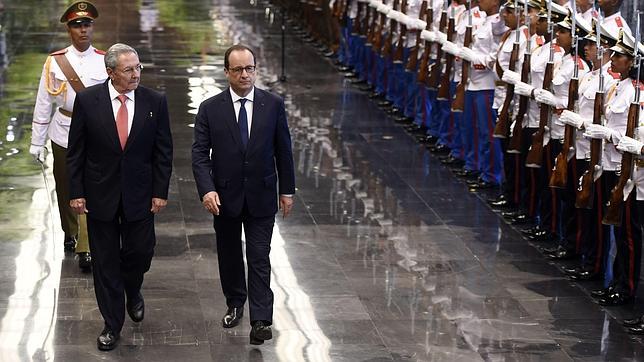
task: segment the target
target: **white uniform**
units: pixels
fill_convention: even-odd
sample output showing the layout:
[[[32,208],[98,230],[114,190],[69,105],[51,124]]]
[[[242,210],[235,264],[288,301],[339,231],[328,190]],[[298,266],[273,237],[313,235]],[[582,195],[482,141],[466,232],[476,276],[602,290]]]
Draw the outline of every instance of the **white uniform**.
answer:
[[[561,62],[556,64],[553,74],[552,93],[556,96],[557,104],[554,106],[555,110],[552,115],[552,120],[550,126],[550,139],[563,139],[565,130],[565,127],[557,124],[557,121],[562,110],[567,110],[570,83],[575,67],[575,57],[571,54],[565,54],[562,59]],[[580,57],[576,59],[579,69],[579,80],[589,71],[589,67],[587,65]]]
[[[624,19],[621,15],[621,12],[618,12],[614,14],[603,19],[602,26],[613,36],[617,37],[620,29],[629,35],[632,35],[631,29]]]
[[[582,77],[581,75],[579,81],[578,114],[591,123],[594,115],[594,101],[599,85],[599,70],[595,70],[587,73]],[[583,136],[583,132],[577,131],[575,134],[576,138],[575,147],[577,159],[585,159],[589,158],[590,152],[590,140]],[[615,83],[619,80],[619,75],[610,72],[610,61],[602,67],[604,78],[604,89],[607,90]]]
[[[499,14],[486,16],[483,23],[479,25],[473,33],[473,40],[471,49],[482,56],[479,62],[475,64],[470,64],[470,75],[468,84],[466,89],[470,91],[489,90],[494,90],[497,78],[494,69],[498,49],[501,37],[507,28],[504,24]]]
[[[637,200],[644,201],[644,157],[639,156],[636,164],[633,177],[633,181],[635,182],[637,191],[636,198]],[[644,103],[640,103],[640,114],[638,126],[635,133],[636,138],[642,143],[644,140]]]
[[[407,6],[405,14],[411,18],[415,19],[419,19],[421,5],[423,0],[409,0]],[[407,27],[407,34],[406,41],[404,45],[409,48],[415,46],[417,37],[420,31]],[[426,19],[420,19],[424,21]]]
[[[62,114],[57,107],[53,117],[51,117],[52,107],[56,106],[71,113],[75,99],[76,93],[53,57],[49,56],[43,68],[37,95],[33,116],[31,145],[36,146],[44,146],[48,137],[59,146],[67,148],[69,128],[72,118]],[[87,87],[104,82],[107,78],[103,52],[98,50],[91,46],[85,52],[80,52],[74,46],[70,46],[56,53],[63,53],[79,77],[83,84]]]
[[[455,27],[456,29],[456,40],[453,42],[462,47],[464,46],[465,34],[469,21],[469,16],[467,11],[463,11],[457,19]],[[485,22],[486,12],[480,11],[478,6],[472,8],[472,39],[478,27],[482,25]],[[453,81],[460,82],[462,77],[462,61],[459,57],[455,57],[454,68],[454,74]]]
[[[531,59],[531,85],[536,89],[542,88],[545,75],[545,71],[549,60],[550,50],[550,42],[549,42],[537,48],[532,54]],[[529,103],[528,112],[528,118],[527,127],[535,128],[539,128],[540,112],[540,107],[539,103],[531,99]],[[555,44],[553,47],[554,63],[556,65],[561,62],[564,52],[562,48]]]
[[[505,71],[509,69],[512,52],[516,40],[517,30],[512,30],[506,38],[501,44],[498,49],[496,61],[501,69]],[[519,47],[517,56],[517,60],[514,66],[514,71],[520,73],[523,61],[524,52],[527,46],[527,37],[529,34],[527,27],[523,26],[519,28]],[[498,84],[498,75],[495,71],[497,84],[495,88],[493,109],[500,109],[505,101],[507,90],[507,86],[504,84]]]
[[[627,78],[611,86],[606,95],[605,102],[605,126],[617,132],[621,135],[625,135],[629,108],[634,98],[635,90],[632,79]],[[602,168],[607,171],[617,171],[621,165],[622,154],[616,148],[616,143],[603,141],[602,164]]]

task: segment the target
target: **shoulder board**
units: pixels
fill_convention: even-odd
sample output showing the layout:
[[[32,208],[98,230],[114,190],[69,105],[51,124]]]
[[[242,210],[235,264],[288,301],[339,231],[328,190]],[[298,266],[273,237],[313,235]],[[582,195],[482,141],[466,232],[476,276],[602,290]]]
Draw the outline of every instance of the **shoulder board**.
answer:
[[[615,18],[615,21],[617,25],[619,28],[623,28],[623,23],[621,17],[619,17],[619,16]]]
[[[530,36],[529,31],[529,29],[527,28],[522,29],[524,30],[524,34],[526,37],[527,38],[531,37]]]
[[[598,18],[598,13],[597,11],[593,9],[592,12],[592,17],[596,19]]]
[[[564,50],[557,44],[553,44],[553,48],[555,52],[561,52]]]
[[[67,54],[65,53],[69,50],[66,48],[59,50],[49,54],[52,56],[64,54]]]
[[[106,53],[107,52],[102,50],[96,49],[94,49],[95,53],[102,55],[105,55]]]
[[[480,14],[479,11],[475,11],[473,15],[474,17],[479,18],[482,16]]]
[[[581,57],[579,56],[575,56],[575,59],[580,70],[584,70],[585,68],[585,64]]]
[[[614,72],[609,68],[607,72],[608,72],[608,74],[612,76],[615,79],[619,80],[621,78],[619,73],[615,72]]]
[[[537,44],[540,46],[544,45],[545,41],[545,40],[542,36],[538,36],[536,39]]]

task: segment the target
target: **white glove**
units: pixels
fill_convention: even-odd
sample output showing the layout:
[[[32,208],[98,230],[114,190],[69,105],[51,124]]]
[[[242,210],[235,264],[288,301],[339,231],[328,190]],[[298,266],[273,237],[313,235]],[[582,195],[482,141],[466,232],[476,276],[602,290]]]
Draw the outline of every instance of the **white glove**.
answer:
[[[518,95],[526,96],[530,97],[534,89],[535,88],[530,85],[526,83],[523,82],[519,82],[515,84],[515,93],[520,94]]]
[[[566,125],[570,125],[580,130],[584,124],[584,118],[578,114],[568,110],[564,110],[556,123],[561,126]]]
[[[441,44],[444,44],[446,41],[447,43],[447,34],[443,33],[439,31],[435,31],[436,41]]]
[[[442,48],[443,50],[444,51],[457,57],[460,51],[460,47],[454,43],[450,41],[445,41],[443,44]]]
[[[44,163],[46,158],[46,148],[43,146],[39,146],[31,145],[29,151],[29,153],[33,156],[34,160],[39,162]]]
[[[620,137],[618,133],[610,128],[602,125],[596,124],[590,124],[586,129],[584,136],[588,138],[599,139],[604,139],[608,141],[612,139],[619,139]]]
[[[431,39],[433,31],[423,30],[422,30],[420,34],[421,38],[426,41],[430,41],[431,43],[430,37]]]
[[[412,27],[418,30],[422,30],[426,29],[427,25],[428,24],[424,21],[420,19],[414,19],[411,26]]]
[[[542,89],[536,89],[535,92],[535,99],[537,102],[546,104],[552,106],[556,107],[557,104],[555,95],[549,91]]]
[[[502,81],[503,81],[509,84],[516,84],[520,82],[521,82],[521,75],[518,73],[511,70],[506,70],[503,72]]]
[[[482,58],[484,57],[479,53],[471,49],[471,48],[464,47],[460,49],[458,56],[463,59],[468,61],[473,64],[483,64],[484,62]]]
[[[644,143],[630,137],[625,136],[621,138],[616,147],[619,151],[631,153],[637,155],[642,155],[642,147],[644,147]]]

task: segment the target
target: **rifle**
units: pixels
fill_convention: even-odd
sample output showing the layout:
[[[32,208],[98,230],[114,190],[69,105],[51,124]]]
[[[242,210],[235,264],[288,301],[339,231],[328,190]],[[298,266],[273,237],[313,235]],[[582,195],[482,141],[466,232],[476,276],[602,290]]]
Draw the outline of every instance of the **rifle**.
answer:
[[[450,95],[450,79],[451,73],[454,63],[454,55],[445,52],[445,60],[446,66],[439,85],[437,93],[437,100],[448,100]],[[447,40],[453,41],[455,37],[455,10],[453,7],[448,22]],[[436,62],[432,68],[432,73],[430,79],[437,77],[441,70],[441,65],[440,58],[437,57]]]
[[[456,88],[455,95],[452,104],[452,112],[463,112],[464,108],[465,96],[465,87],[469,79],[470,62],[464,59],[462,61],[462,73],[461,80]],[[468,0],[468,23],[466,29],[464,40],[464,47],[469,48],[472,42],[472,1]]]
[[[385,39],[381,54],[385,58],[392,56],[393,40],[393,35],[395,31],[397,23],[392,17],[389,22],[389,30]],[[399,4],[398,0],[394,0],[393,7],[394,12]]]
[[[377,51],[378,54],[382,54],[383,37],[383,33],[384,27],[386,23],[386,15],[380,11],[380,16],[378,20],[378,13],[379,12],[375,11],[374,18],[375,25],[376,25],[373,29],[373,38],[372,42],[374,51]]]
[[[569,125],[565,125],[563,144],[562,149],[556,158],[554,167],[549,182],[549,186],[555,188],[565,188],[567,183],[567,176],[568,162],[575,154],[574,144],[575,134],[575,128]],[[576,105],[578,98],[579,72],[579,62],[578,39],[576,28],[576,17],[577,15],[575,5],[572,8],[572,25],[571,29],[572,39],[572,43],[575,49],[575,53],[573,59],[575,63],[572,77],[569,86],[568,100],[567,109],[574,112],[576,111]]]
[[[508,144],[508,148],[506,152],[512,154],[517,154],[521,153],[522,137],[522,130],[524,118],[528,108],[529,100],[529,96],[520,96],[519,101],[519,105],[517,114],[515,117],[514,127],[512,129],[512,135]],[[531,46],[531,36],[530,32],[531,24],[530,18],[528,12],[527,0],[524,4],[524,15],[528,31],[528,35],[521,73],[521,81],[529,84],[530,80]]]
[[[628,152],[624,152],[622,156],[620,171],[618,181],[612,190],[602,222],[607,225],[621,225],[622,217],[622,204],[629,195],[624,195],[624,188],[629,182],[633,182],[631,178],[633,174],[634,158],[636,156]],[[639,53],[638,47],[641,39],[640,28],[640,12],[636,11],[637,20],[636,33],[634,47],[634,64],[637,70],[638,76],[635,89],[635,96],[633,101],[630,106],[627,121],[626,136],[633,137],[640,118],[640,102],[641,62],[642,57]]]
[[[443,54],[442,47],[436,44],[436,60],[431,69],[431,73],[429,74],[429,78],[427,78],[427,70],[426,68],[425,78],[421,81],[419,78],[419,82],[424,82],[427,88],[434,90],[438,89],[440,84],[440,76],[442,68],[442,62]],[[448,15],[448,1],[445,0],[439,24],[439,30],[447,33],[449,40],[452,40],[449,34]],[[429,62],[429,56],[431,52],[431,48],[434,44],[429,43],[429,47],[427,57],[427,62]],[[451,72],[451,64],[448,71],[448,76]],[[455,26],[453,23],[452,30]]]
[[[507,84],[506,89],[506,96],[497,120],[493,134],[493,137],[498,138],[508,138],[510,130],[510,110],[514,96],[514,84]],[[517,24],[515,30],[516,35],[511,54],[508,67],[511,72],[515,70],[519,54],[520,40],[519,15],[518,10],[518,2],[515,0],[515,16],[517,20]],[[501,73],[503,72],[497,60],[497,69],[501,69]]]
[[[403,59],[404,42],[405,42],[408,30],[406,25],[400,21],[398,24],[399,31],[399,35],[397,44],[395,52],[393,58],[393,63],[402,63]],[[407,0],[402,0],[401,9],[400,7],[400,12],[404,14],[406,13],[407,5]]]
[[[535,168],[540,168],[543,160],[543,142],[546,130],[546,127],[550,125],[550,121],[552,110],[549,105],[542,103],[540,106],[540,113],[539,128],[533,135],[532,143],[526,157],[526,167]],[[550,37],[550,49],[549,60],[546,67],[542,88],[545,90],[552,91],[552,85],[554,65],[554,29],[551,12],[552,10],[551,2],[548,2],[548,25]]]
[[[603,139],[592,139],[590,142],[590,162],[586,171],[584,172],[579,181],[579,186],[576,193],[576,198],[575,207],[580,208],[592,209],[594,196],[594,192],[595,172],[602,167],[600,166]],[[600,8],[598,10],[598,20],[596,24],[597,56],[600,62],[599,73],[599,87],[595,97],[594,104],[593,124],[602,124],[602,120],[604,115],[604,77],[602,68],[603,66],[603,48],[601,45],[601,30],[600,25],[603,19]]]
[[[367,4],[362,2],[358,2],[357,5],[357,12],[354,24],[355,23],[352,30],[353,35],[365,35],[363,34],[362,21],[362,14],[364,7]],[[368,13],[365,15],[368,16]]]
[[[405,69],[412,72],[416,70],[418,63],[418,55],[421,42],[420,30],[419,29],[416,39],[416,43],[411,49],[407,64]],[[422,18],[427,17],[427,24],[426,29],[429,29],[430,23],[433,18],[432,14],[433,12],[431,8],[427,9],[427,0],[423,0],[420,10],[419,15],[419,19],[424,19]]]

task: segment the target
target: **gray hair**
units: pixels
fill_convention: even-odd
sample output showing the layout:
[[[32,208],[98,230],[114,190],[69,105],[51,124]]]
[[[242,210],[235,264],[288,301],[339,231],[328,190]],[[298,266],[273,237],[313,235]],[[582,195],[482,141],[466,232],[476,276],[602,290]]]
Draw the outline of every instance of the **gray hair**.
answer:
[[[138,58],[138,54],[135,49],[128,45],[120,43],[116,43],[109,48],[104,56],[104,60],[106,68],[116,69],[118,62],[118,57],[122,54],[130,53],[134,53]]]

